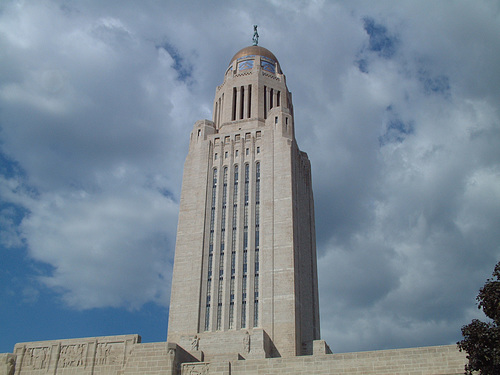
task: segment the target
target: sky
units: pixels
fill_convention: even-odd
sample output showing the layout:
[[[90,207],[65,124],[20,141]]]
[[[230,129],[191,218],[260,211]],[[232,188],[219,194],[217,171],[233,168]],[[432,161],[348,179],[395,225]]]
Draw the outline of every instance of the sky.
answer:
[[[0,352],[11,352],[17,342],[138,333],[144,342],[166,341],[169,299],[182,173],[190,132],[196,120],[212,118],[213,96],[234,53],[251,43],[254,23],[259,25],[259,44],[276,54],[293,95],[296,136],[300,149],[308,153],[312,166],[315,206],[322,337],[334,352],[343,352],[451,344],[461,339],[460,327],[483,316],[474,299],[500,257],[500,2],[491,0],[421,1],[120,1],[19,1],[5,0],[0,3]]]

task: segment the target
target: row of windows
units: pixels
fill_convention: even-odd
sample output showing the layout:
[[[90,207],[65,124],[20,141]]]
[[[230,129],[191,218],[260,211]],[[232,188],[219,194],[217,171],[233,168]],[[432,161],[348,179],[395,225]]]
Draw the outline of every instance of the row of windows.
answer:
[[[252,84],[247,86],[233,87],[232,100],[231,121],[240,120],[246,118],[251,118]],[[264,105],[264,118],[267,118],[267,112],[276,106],[277,107],[281,106],[281,91],[265,86],[263,87]],[[216,103],[216,117],[220,123],[220,111],[218,111],[221,99]]]
[[[235,86],[233,89],[233,98],[231,118],[232,121],[239,119],[250,118],[251,116],[252,87],[252,84],[247,86],[241,86],[238,90]]]
[[[250,150],[251,149],[247,148],[245,150],[245,156],[249,156],[250,152]],[[235,158],[239,157],[239,151],[240,150],[236,149],[234,155]],[[226,151],[224,153],[224,159],[226,159],[229,157],[229,153],[230,152]],[[259,154],[260,154],[261,148],[260,150],[260,146],[257,146],[256,149],[256,153]],[[217,154],[219,153],[214,153],[214,160],[218,160],[219,155]]]
[[[267,114],[268,110],[271,110],[274,106],[279,107],[281,104],[281,92],[277,90],[276,91],[273,89],[266,86],[264,86],[264,119],[267,119]]]
[[[248,287],[247,283],[248,273],[248,226],[250,170],[249,164],[245,164],[244,168],[243,245],[241,273],[242,277],[241,290],[242,303],[241,308],[241,328],[245,328],[247,320],[247,299]],[[220,204],[221,216],[219,263],[219,274],[217,290],[216,326],[217,331],[222,328],[223,312],[224,260],[227,201],[228,168],[224,167],[222,181],[222,195]],[[233,212],[231,224],[232,228],[231,235],[231,276],[229,286],[230,292],[228,324],[230,329],[234,329],[234,313],[236,262],[237,240],[238,195],[239,185],[239,168],[236,164],[234,168],[233,195]],[[215,219],[216,215],[218,178],[217,168],[213,169],[213,175],[210,226],[209,247],[205,323],[205,330],[210,330],[211,297]],[[260,165],[258,161],[255,165],[255,253],[253,282],[254,286],[254,317],[253,326],[258,326],[259,261],[259,238],[260,216]]]
[[[244,134],[244,138],[246,142],[250,141],[252,136],[252,132],[248,132]],[[235,134],[234,137],[234,142],[238,142],[242,140],[241,134]],[[225,136],[224,139],[224,144],[229,145],[231,140],[231,136]],[[215,139],[214,137],[214,142],[215,146],[219,145],[221,141],[221,137],[216,137]],[[256,131],[255,134],[255,138],[259,140],[262,136],[262,135],[261,131]]]

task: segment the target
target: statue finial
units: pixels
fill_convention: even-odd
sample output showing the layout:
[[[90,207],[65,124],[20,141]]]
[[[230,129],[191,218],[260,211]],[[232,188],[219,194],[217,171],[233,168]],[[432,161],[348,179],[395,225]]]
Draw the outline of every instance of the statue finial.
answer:
[[[253,45],[256,46],[258,45],[258,40],[259,36],[257,30],[258,25],[254,25],[254,32],[252,40],[253,40]]]

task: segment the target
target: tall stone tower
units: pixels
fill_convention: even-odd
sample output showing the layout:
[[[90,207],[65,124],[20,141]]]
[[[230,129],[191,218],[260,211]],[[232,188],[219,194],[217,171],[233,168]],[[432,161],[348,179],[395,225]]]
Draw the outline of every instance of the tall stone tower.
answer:
[[[205,353],[205,359],[223,356],[248,358],[278,356],[287,357],[311,353],[313,340],[319,340],[320,334],[313,196],[311,182],[311,169],[307,154],[299,150],[295,139],[292,96],[287,87],[285,77],[274,54],[255,44],[235,53],[226,70],[223,83],[216,88],[212,120],[197,121],[190,135],[189,153],[185,162],[176,245],[168,330],[168,342],[175,342],[188,351]]]

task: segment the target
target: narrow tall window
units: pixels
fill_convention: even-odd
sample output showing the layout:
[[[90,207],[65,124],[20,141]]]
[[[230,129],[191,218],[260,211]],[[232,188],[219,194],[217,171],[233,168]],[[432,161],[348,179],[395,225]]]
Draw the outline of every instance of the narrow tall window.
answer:
[[[233,275],[231,278],[230,284],[230,288],[231,296],[229,310],[229,329],[233,329],[234,327],[234,285],[235,279]]]
[[[213,261],[214,236],[215,216],[216,207],[217,187],[217,169],[213,169],[213,173],[212,196],[211,208],[210,221],[209,244],[209,251],[207,273],[207,287],[206,298],[205,321],[205,330],[209,330],[210,326],[210,318],[211,296],[212,277]]]
[[[224,108],[224,94],[223,92],[221,99],[221,104],[219,114],[219,126],[221,123],[222,115]]]
[[[247,282],[248,260],[248,226],[249,192],[250,175],[249,170],[249,164],[245,164],[244,187],[244,196],[243,239],[243,251],[242,274],[242,299],[241,322],[241,326],[242,328],[246,327],[246,314],[247,292]]]
[[[235,86],[233,89],[233,97],[232,114],[232,120],[234,121],[236,118],[236,113],[237,107],[236,109],[237,97],[237,90]]]
[[[280,96],[280,91],[277,91],[276,104],[277,107],[281,106],[280,105],[281,97],[280,99],[281,94]]]
[[[217,330],[220,330],[222,325],[222,304],[223,303],[219,302],[217,306],[217,322],[216,327],[217,325]],[[218,301],[223,301],[222,300],[223,292],[222,294],[223,288],[223,278],[219,278]]]
[[[256,275],[254,279],[254,296],[255,294],[254,301],[254,319],[253,326],[256,327],[258,326],[259,316],[258,305],[259,307],[259,297],[258,299],[259,293],[259,275]]]
[[[264,86],[264,119],[267,119],[267,88],[268,87]]]
[[[236,260],[237,229],[238,203],[239,170],[238,165],[234,165],[233,200],[233,212],[232,223],[231,256],[230,295],[229,318],[229,329],[234,329],[234,310],[235,288]]]
[[[217,128],[218,125],[218,115],[219,107],[219,103],[217,100],[215,103],[214,117],[214,121],[216,125]]]
[[[247,98],[248,96],[248,102],[247,117],[250,118],[251,118],[251,104],[252,106],[251,100],[252,86],[251,83],[248,87],[248,93]]]
[[[270,94],[269,97],[270,95],[269,101],[270,99],[269,108],[272,109],[273,107],[273,94],[274,96],[273,92],[274,93],[273,89],[270,90]]]
[[[245,328],[246,326],[246,303],[247,305],[246,297],[246,293],[245,291],[242,295],[242,300],[241,319],[241,328]],[[243,287],[246,292],[247,282],[247,276],[245,275],[243,275],[242,284],[242,289]]]
[[[218,114],[217,126],[220,126],[221,120],[221,115],[222,109],[221,98],[219,98],[219,104],[218,109],[219,107]]]
[[[222,314],[223,296],[224,267],[225,241],[226,222],[227,200],[227,191],[228,173],[228,169],[226,166],[223,171],[222,199],[221,216],[220,248],[219,263],[219,282],[218,289],[217,312],[217,322],[216,329],[219,330],[221,329]]]
[[[258,320],[259,316],[258,312],[259,300],[259,273],[260,265],[259,261],[260,245],[260,162],[257,162],[255,166],[255,241],[254,264],[254,319],[253,326],[256,327],[258,326]]]
[[[244,86],[241,86],[240,91],[240,112],[239,110],[240,115],[240,119],[243,119],[244,117],[244,109],[245,97],[244,99],[245,94],[245,90]]]

